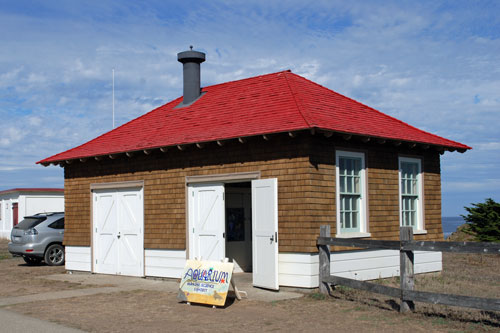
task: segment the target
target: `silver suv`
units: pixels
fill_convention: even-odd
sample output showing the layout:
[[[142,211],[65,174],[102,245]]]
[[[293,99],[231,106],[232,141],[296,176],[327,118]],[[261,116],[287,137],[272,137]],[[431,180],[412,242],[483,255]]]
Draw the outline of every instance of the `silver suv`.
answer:
[[[47,265],[54,266],[64,265],[65,257],[63,244],[64,228],[64,213],[41,213],[32,216],[28,216],[12,229],[11,234],[11,241],[8,245],[9,252],[14,255],[22,256],[25,262],[30,265],[39,264],[43,259]]]

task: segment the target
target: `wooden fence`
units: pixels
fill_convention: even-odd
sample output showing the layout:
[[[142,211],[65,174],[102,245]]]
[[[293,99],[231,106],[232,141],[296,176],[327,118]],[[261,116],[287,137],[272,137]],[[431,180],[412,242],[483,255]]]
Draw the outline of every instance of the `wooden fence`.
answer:
[[[496,243],[466,242],[451,242],[419,241],[413,240],[413,229],[409,227],[400,227],[400,241],[351,239],[335,238],[330,237],[330,226],[324,224],[320,229],[320,236],[317,240],[319,251],[319,266],[320,292],[324,294],[330,294],[330,285],[340,285],[386,295],[400,299],[400,312],[414,311],[414,301],[457,306],[494,311],[500,311],[500,299],[484,298],[426,292],[414,290],[414,251],[436,251],[460,253],[477,253],[500,254],[500,244]],[[373,283],[330,275],[330,252],[329,245],[350,247],[380,249],[392,249],[400,251],[400,288],[396,288]]]

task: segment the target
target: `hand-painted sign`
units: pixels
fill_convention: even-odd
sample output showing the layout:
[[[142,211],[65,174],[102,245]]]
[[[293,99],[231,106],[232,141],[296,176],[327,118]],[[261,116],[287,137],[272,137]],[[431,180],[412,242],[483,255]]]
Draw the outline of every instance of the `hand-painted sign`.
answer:
[[[178,298],[183,301],[200,303],[223,306],[226,299],[233,270],[235,264],[210,261],[187,260],[181,280]]]

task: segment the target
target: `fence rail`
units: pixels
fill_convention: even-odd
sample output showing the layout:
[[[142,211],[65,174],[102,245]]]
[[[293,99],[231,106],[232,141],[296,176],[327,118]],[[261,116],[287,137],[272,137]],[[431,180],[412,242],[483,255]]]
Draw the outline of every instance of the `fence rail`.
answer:
[[[447,242],[425,241],[398,241],[376,240],[350,239],[327,237],[320,237],[317,238],[317,245],[331,245],[351,247],[387,249],[394,249],[406,251],[438,251],[442,252],[471,253],[500,254],[500,244],[496,243],[472,242]]]
[[[438,304],[458,306],[493,311],[500,311],[500,299],[474,297],[418,291],[414,290],[414,251],[437,251],[459,253],[477,253],[500,254],[500,244],[496,243],[416,241],[413,240],[413,229],[409,227],[400,227],[400,241],[351,239],[337,238],[330,237],[330,226],[321,226],[317,243],[319,250],[319,259],[320,293],[330,294],[330,284],[337,285],[342,285],[356,289],[364,290],[393,297],[400,298],[400,312],[414,311],[414,301]],[[363,248],[400,250],[400,288],[385,286],[378,284],[330,275],[330,252],[329,245]]]

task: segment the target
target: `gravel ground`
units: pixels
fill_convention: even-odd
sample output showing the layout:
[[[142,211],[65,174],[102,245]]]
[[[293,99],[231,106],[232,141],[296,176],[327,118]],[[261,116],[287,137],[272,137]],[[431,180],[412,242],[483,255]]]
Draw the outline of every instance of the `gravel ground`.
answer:
[[[398,300],[346,288],[339,287],[333,293],[333,297],[325,297],[316,293],[305,294],[303,298],[271,302],[262,302],[250,300],[236,301],[230,298],[224,308],[213,308],[206,306],[180,303],[173,292],[145,290],[136,290],[6,306],[8,310],[91,332],[126,332],[195,331],[203,332],[214,331],[227,332],[237,330],[254,332],[261,331],[350,331],[373,332],[387,331],[438,332],[500,332],[500,313],[416,303],[416,313],[398,314]],[[417,277],[417,289],[500,298],[500,256],[444,254],[444,273]],[[55,291],[64,289],[81,288],[78,284],[44,280],[43,275],[60,273],[65,269],[45,266],[28,267],[20,258],[0,260],[0,298],[12,294],[12,290],[19,294],[26,294],[51,290]],[[397,285],[397,278],[377,282]],[[0,257],[2,254],[2,244],[0,244]]]
[[[93,287],[93,286],[67,282],[63,281],[54,281],[43,278],[45,275],[66,273],[64,266],[49,266],[44,263],[32,266],[26,264],[21,257],[12,257],[8,251],[8,241],[1,239],[0,244],[0,297],[18,296],[34,294],[59,290],[68,290],[72,289]]]

